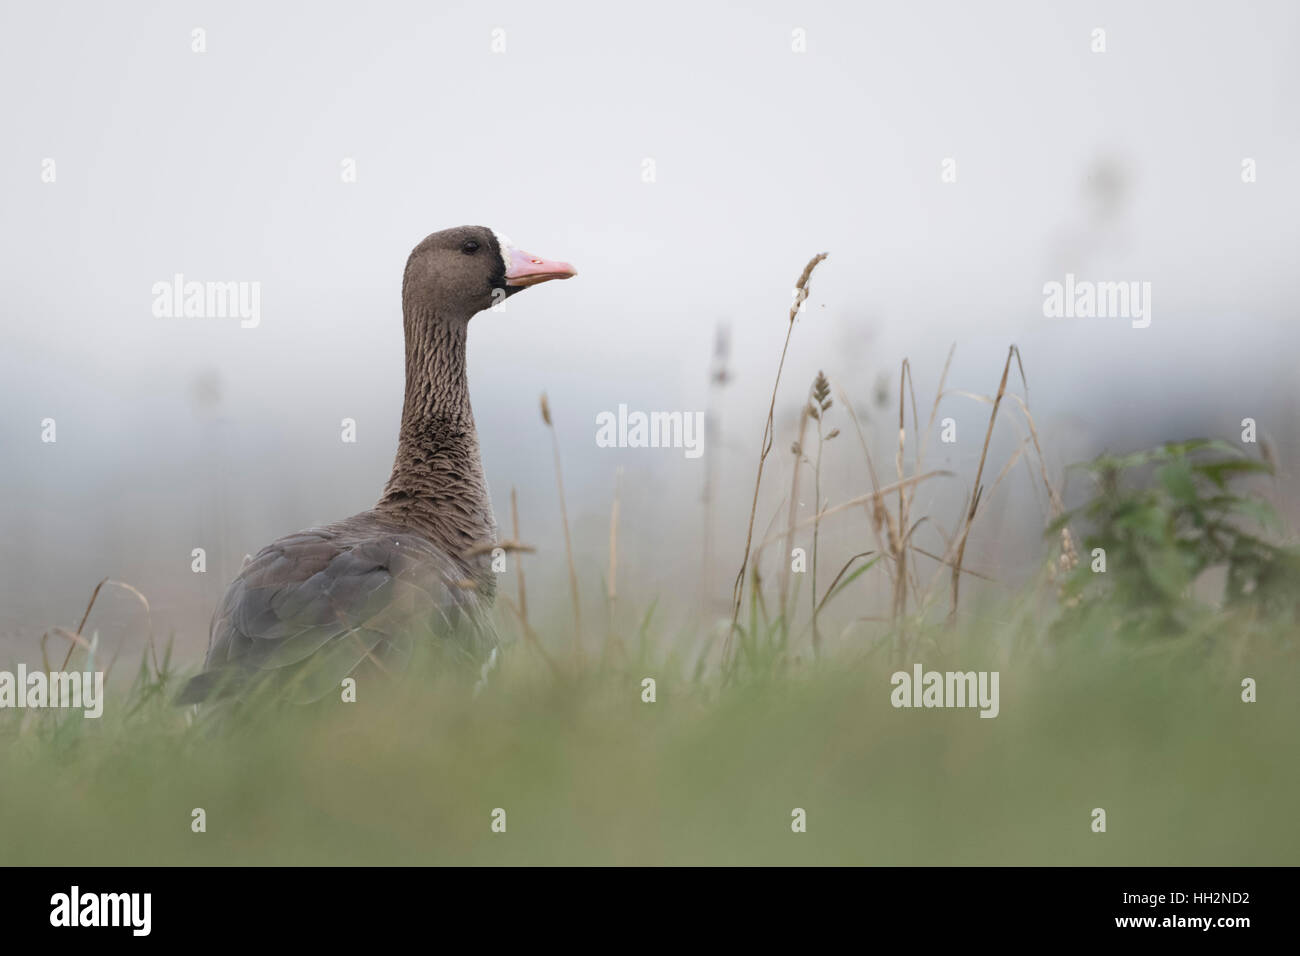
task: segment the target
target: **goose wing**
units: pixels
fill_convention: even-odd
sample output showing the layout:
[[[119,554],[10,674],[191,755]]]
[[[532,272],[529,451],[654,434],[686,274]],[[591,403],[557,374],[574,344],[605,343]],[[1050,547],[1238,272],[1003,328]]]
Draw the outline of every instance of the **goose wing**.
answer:
[[[418,640],[440,638],[440,644],[473,661],[485,658],[497,641],[484,617],[486,601],[466,579],[465,567],[423,537],[359,517],[283,537],[259,551],[232,582],[213,617],[205,669],[183,689],[179,703],[195,702],[211,696],[243,695],[265,678],[283,682],[289,700],[311,701],[339,688],[341,681],[368,660],[386,669],[404,665]]]

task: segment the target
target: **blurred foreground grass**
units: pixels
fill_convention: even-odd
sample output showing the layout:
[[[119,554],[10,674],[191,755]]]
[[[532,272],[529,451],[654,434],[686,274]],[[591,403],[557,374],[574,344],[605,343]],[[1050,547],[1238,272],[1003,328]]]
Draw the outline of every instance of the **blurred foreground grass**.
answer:
[[[1178,639],[1134,644],[1099,632],[1048,636],[1036,613],[1008,606],[972,616],[964,627],[920,634],[910,658],[933,670],[1000,670],[1000,716],[981,720],[976,709],[893,709],[887,639],[723,681],[646,653],[553,674],[525,644],[510,648],[487,690],[474,699],[463,680],[362,680],[356,703],[330,702],[315,712],[285,711],[240,728],[217,731],[170,705],[148,673],[131,692],[110,696],[103,719],[88,721],[64,712],[0,711],[0,861],[6,864],[1230,864],[1295,864],[1300,857],[1297,655],[1291,636],[1246,614],[1208,615],[1197,630]],[[1241,702],[1243,677],[1258,680],[1258,703]],[[642,678],[657,678],[657,702],[642,703]],[[1107,810],[1107,833],[1090,832],[1094,807]],[[807,833],[791,832],[791,810],[807,811]],[[191,833],[191,810],[206,810],[207,832]],[[507,832],[490,831],[493,809],[507,812]]]

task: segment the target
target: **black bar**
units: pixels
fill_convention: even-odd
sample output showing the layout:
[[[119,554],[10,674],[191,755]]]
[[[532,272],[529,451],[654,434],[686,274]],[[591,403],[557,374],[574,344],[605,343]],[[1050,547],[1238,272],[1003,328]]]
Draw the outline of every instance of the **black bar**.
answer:
[[[76,933],[77,942],[202,941],[205,945],[253,942],[270,934],[303,942],[371,944],[425,930],[500,941],[513,928],[540,941],[606,937],[610,931],[670,940],[665,934],[690,931],[696,936],[763,937],[783,930],[850,931],[860,940],[903,928],[927,944],[940,940],[997,942],[1130,938],[1142,942],[1209,940],[1229,945],[1261,931],[1270,935],[1286,930],[1294,870],[1285,868],[839,868],[774,870],[761,868],[572,869],[539,873],[528,869],[302,868],[13,868],[0,871],[0,905],[7,944],[26,939],[57,943]],[[81,919],[119,912],[118,926],[53,926],[52,921],[68,922],[75,885]],[[144,896],[102,898],[101,894],[148,894],[148,935],[135,933],[144,927]]]

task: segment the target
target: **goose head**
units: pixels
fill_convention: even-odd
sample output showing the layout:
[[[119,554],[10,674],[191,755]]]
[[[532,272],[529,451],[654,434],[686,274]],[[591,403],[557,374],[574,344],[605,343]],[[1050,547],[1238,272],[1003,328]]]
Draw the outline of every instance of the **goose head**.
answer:
[[[403,281],[403,307],[467,318],[530,286],[556,279],[567,279],[577,274],[570,264],[534,256],[516,247],[506,238],[490,228],[479,226],[462,226],[433,233],[416,246],[408,258]]]

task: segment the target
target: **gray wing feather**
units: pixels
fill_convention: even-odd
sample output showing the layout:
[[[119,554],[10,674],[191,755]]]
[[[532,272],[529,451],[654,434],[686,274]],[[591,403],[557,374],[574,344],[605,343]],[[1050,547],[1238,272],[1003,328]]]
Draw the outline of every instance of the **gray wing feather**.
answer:
[[[214,613],[205,670],[182,691],[179,703],[202,700],[214,692],[242,694],[261,677],[273,676],[292,684],[292,699],[314,700],[338,688],[342,680],[368,659],[399,668],[409,660],[416,640],[446,637],[468,658],[485,658],[497,641],[483,614],[486,602],[475,589],[458,586],[467,575],[466,567],[420,536],[389,527],[367,513],[330,526],[289,535],[262,549],[240,572]]]

